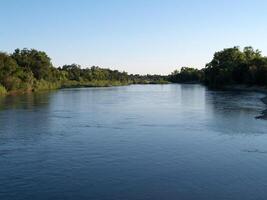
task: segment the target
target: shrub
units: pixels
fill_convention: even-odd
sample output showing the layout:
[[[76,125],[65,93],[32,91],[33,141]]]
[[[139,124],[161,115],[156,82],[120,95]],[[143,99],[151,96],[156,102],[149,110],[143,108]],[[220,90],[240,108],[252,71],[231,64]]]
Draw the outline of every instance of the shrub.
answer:
[[[21,81],[22,82],[19,78],[10,76],[8,77],[6,77],[3,82],[3,84],[7,90],[8,91],[16,90],[20,89],[21,85]]]
[[[41,90],[50,90],[57,89],[61,87],[61,84],[58,82],[49,82],[42,79],[43,80],[35,81],[34,86],[34,90],[38,91]]]
[[[7,92],[6,88],[0,84],[0,95],[5,95]]]

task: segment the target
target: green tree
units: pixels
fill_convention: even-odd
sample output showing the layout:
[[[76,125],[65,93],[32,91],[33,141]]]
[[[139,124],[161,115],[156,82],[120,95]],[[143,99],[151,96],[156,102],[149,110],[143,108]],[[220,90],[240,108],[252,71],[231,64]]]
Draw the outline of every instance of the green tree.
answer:
[[[195,68],[187,67],[182,67],[181,70],[176,70],[169,76],[169,80],[172,82],[177,83],[188,83],[199,82],[201,81],[203,77],[203,71]]]
[[[34,50],[36,49],[30,49],[32,50],[27,49],[19,50],[21,49],[16,49],[14,53],[12,54],[12,58],[16,61],[18,65],[26,70],[31,70],[34,76],[37,80],[41,80],[41,79],[49,81],[53,79],[51,59],[49,58],[45,52]]]

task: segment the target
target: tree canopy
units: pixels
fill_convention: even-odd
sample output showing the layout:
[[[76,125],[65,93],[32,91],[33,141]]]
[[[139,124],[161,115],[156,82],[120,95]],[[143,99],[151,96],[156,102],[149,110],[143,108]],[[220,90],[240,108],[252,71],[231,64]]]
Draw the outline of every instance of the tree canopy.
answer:
[[[202,80],[203,76],[203,71],[195,68],[189,67],[183,67],[179,70],[175,70],[169,77],[169,80],[174,83],[193,83],[200,82]]]
[[[267,58],[263,56],[259,50],[255,50],[251,47],[246,47],[242,50],[238,47],[231,48],[227,48],[215,53],[212,60],[206,64],[205,68],[201,69],[192,68],[188,67],[182,67],[181,70],[175,70],[169,77],[169,81],[176,83],[185,83],[200,82],[212,87],[217,87],[215,88],[223,87],[226,85],[237,84],[267,86]]]
[[[245,47],[242,52],[239,47],[235,47],[231,48],[228,48],[221,51],[215,53],[213,58],[211,62],[207,64],[204,70],[205,74],[205,83],[208,85],[218,87],[223,86],[229,84],[237,84],[260,85],[267,85],[267,58],[261,55],[261,53],[259,50],[255,50],[251,47]]]

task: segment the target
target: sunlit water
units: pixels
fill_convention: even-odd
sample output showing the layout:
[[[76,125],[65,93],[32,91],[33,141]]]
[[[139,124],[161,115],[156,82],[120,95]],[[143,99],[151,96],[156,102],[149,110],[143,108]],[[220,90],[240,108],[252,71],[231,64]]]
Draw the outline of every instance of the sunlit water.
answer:
[[[173,200],[195,200],[235,200],[239,199],[246,200],[267,200],[267,121],[254,119],[266,107],[259,99],[265,95],[255,93],[210,91],[201,85],[137,85],[122,87],[75,89],[68,89],[45,93],[3,98],[0,99],[0,200],[9,200],[87,199],[94,200],[160,200],[164,199]]]

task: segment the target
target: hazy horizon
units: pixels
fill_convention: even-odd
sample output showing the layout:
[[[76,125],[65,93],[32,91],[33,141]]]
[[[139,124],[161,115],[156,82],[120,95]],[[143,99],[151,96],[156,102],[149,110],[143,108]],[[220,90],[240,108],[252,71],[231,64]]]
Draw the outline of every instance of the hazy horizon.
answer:
[[[265,10],[267,2],[262,0],[251,1],[245,0],[232,1],[228,0],[217,2],[211,0],[201,1],[179,1],[169,0],[165,1],[151,0],[144,2],[140,0],[132,1],[115,0],[111,1],[98,1],[94,0],[88,1],[83,0],[56,1],[49,0],[45,1],[33,0],[18,1],[12,0],[3,0],[2,5],[2,11],[0,15],[3,20],[0,32],[1,51],[12,53],[15,48],[32,48],[44,51],[51,57],[54,66],[76,63],[84,67],[89,67],[94,65],[106,68],[116,69],[135,74],[168,74],[179,67],[186,66],[201,68],[212,59],[213,53],[227,47],[240,46],[251,46],[262,51],[265,56],[267,52],[267,42],[264,38],[267,34],[267,28],[264,24],[267,16]]]

